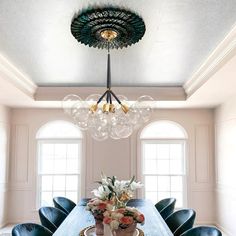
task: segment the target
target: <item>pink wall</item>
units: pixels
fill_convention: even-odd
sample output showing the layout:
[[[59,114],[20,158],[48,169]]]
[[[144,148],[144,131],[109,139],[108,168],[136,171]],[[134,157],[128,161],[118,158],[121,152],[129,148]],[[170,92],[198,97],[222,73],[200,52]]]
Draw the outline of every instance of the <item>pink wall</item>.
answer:
[[[10,128],[10,109],[0,105],[0,227],[6,224],[7,222],[7,208],[8,202],[7,204],[8,194],[8,183],[9,163],[9,148]]]
[[[187,152],[188,195],[188,207],[194,208],[197,212],[197,223],[208,224],[214,223],[214,200],[213,187],[214,179],[213,156],[213,111],[209,109],[162,109],[154,111],[153,120],[171,120],[176,122],[183,126],[188,133]],[[11,183],[9,217],[9,221],[14,222],[20,222],[38,220],[36,205],[36,171],[37,155],[36,157],[37,144],[35,138],[38,129],[44,124],[52,120],[63,119],[67,119],[61,109],[12,109],[12,137],[11,174]],[[95,186],[94,182],[99,179],[101,171],[103,171],[110,175],[114,174],[125,179],[133,175],[138,176],[138,165],[140,154],[139,134],[141,130],[137,130],[130,138],[120,141],[108,140],[104,142],[98,142],[93,140],[86,134],[84,134],[84,153],[82,166],[84,179],[81,192],[82,196],[91,196],[91,191]]]
[[[218,107],[215,112],[215,129],[216,143],[215,147],[216,163],[216,211],[217,220],[216,218],[217,225],[223,229],[227,234],[227,235],[232,236],[236,235],[236,227],[235,223],[236,215],[236,181],[235,183],[236,175],[236,112],[236,97],[234,96],[225,103]]]

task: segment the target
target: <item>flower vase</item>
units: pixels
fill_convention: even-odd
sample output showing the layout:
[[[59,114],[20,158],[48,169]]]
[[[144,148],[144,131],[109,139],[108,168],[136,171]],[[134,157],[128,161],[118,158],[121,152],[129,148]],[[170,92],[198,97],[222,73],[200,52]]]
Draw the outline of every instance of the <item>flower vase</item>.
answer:
[[[113,230],[112,233],[113,236],[134,236],[135,234],[136,227],[136,223],[134,223],[132,224],[126,228],[121,228],[120,226],[117,230]]]
[[[95,231],[96,235],[104,235],[104,228],[103,221],[99,220],[95,220]]]
[[[95,231],[96,235],[104,235],[104,229],[103,218],[103,214],[94,214],[95,224]]]

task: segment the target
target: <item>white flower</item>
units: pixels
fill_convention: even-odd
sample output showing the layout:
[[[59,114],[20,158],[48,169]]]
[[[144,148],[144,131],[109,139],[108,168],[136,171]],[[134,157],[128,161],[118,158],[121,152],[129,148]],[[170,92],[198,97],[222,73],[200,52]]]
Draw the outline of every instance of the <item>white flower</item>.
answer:
[[[110,191],[107,186],[99,186],[98,189],[93,190],[92,193],[97,197],[101,199],[106,199],[110,192]]]
[[[112,218],[116,220],[117,220],[121,219],[124,215],[120,213],[113,212],[111,215]]]
[[[115,180],[114,185],[114,191],[118,194],[121,190],[121,181]]]
[[[119,225],[119,221],[115,220],[113,220],[110,222],[110,226],[112,230],[114,230],[118,229]]]
[[[104,217],[110,217],[110,213],[107,211],[106,210],[103,214]]]
[[[107,210],[112,210],[113,209],[113,205],[111,204],[107,204]]]
[[[130,189],[133,191],[139,188],[144,187],[142,186],[144,185],[139,182],[137,182],[133,181],[130,185]]]

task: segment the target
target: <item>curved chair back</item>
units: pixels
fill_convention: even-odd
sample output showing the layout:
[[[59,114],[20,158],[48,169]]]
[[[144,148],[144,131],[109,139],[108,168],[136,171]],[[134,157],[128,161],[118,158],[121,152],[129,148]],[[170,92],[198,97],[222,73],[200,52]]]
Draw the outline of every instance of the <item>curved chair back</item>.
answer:
[[[156,204],[155,206],[156,208],[159,212],[163,219],[165,219],[173,213],[175,207],[176,199],[174,198],[167,198],[162,200],[157,203]]]
[[[42,225],[49,229],[50,231],[54,233],[56,230],[61,224],[65,219],[67,216],[64,212],[56,208],[52,207],[43,207],[39,209],[39,214],[40,220],[42,224]]]
[[[37,224],[31,223],[27,223],[23,224],[19,224],[14,227],[12,231],[12,236],[52,236],[52,232],[48,230],[48,229],[43,226]]]
[[[192,228],[193,226],[196,215],[195,211],[191,209],[183,209],[178,211],[177,211],[172,214],[165,220],[170,229],[174,235],[174,236],[178,236],[185,232],[186,231]]]
[[[197,227],[190,229],[182,234],[180,235],[183,236],[222,236],[222,234],[217,228],[208,226],[201,226]]]
[[[67,214],[69,214],[73,209],[76,205],[74,202],[67,198],[63,197],[54,197],[53,200],[54,206],[59,209],[66,213]]]

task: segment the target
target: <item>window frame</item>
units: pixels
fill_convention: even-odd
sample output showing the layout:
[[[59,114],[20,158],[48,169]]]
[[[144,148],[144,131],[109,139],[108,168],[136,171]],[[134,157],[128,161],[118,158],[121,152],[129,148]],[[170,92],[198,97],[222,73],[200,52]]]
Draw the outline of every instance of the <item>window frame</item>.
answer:
[[[184,156],[185,176],[183,184],[183,207],[187,207],[189,199],[188,198],[189,192],[188,194],[190,181],[188,177],[189,175],[189,162],[188,158],[189,154],[189,145],[188,134],[184,127],[182,125],[175,121],[166,119],[157,119],[159,120],[154,120],[145,126],[138,132],[137,141],[137,161],[133,159],[132,165],[136,165],[137,170],[136,174],[137,178],[141,180],[144,184],[143,166],[144,167],[143,163],[144,159],[143,154],[143,142],[154,141],[158,140],[161,141],[167,142],[168,140],[175,141],[179,140],[180,141],[184,142]],[[153,123],[164,122],[174,124],[179,127],[182,131],[184,135],[183,139],[180,137],[176,138],[172,136],[170,137],[160,137],[162,136],[154,137],[148,137],[148,135],[142,138],[142,134],[145,129],[150,127]],[[137,190],[137,197],[142,198],[144,198],[145,192],[144,194],[145,190],[146,189],[142,188]]]
[[[83,183],[84,182],[82,177],[83,173],[83,146],[83,139],[82,137],[74,138],[63,138],[59,137],[61,138],[38,138],[36,139],[37,143],[37,157],[36,172],[37,170],[36,176],[37,174],[36,181],[36,209],[40,209],[41,205],[42,181],[41,182],[42,176],[50,175],[55,176],[53,175],[60,176],[64,176],[77,175],[78,179],[77,194],[77,198],[78,202],[81,197],[82,193]],[[40,161],[41,155],[40,157],[41,148],[40,148],[42,144],[46,144],[45,143],[57,144],[64,143],[69,144],[74,143],[79,144],[81,148],[80,149],[79,154],[80,158],[79,167],[79,173],[61,174],[41,174],[40,171],[41,159]]]
[[[151,138],[153,139],[141,139],[141,179],[142,183],[145,183],[145,176],[171,176],[181,176],[183,179],[183,206],[181,207],[186,207],[187,205],[187,179],[186,160],[186,139],[169,139],[165,138],[163,139],[157,138],[159,139],[155,139]],[[147,144],[182,144],[183,150],[183,154],[182,152],[183,158],[182,162],[183,166],[183,173],[181,174],[148,174],[144,173],[144,145]],[[141,197],[144,198],[145,198],[145,185],[144,188],[141,189]]]

